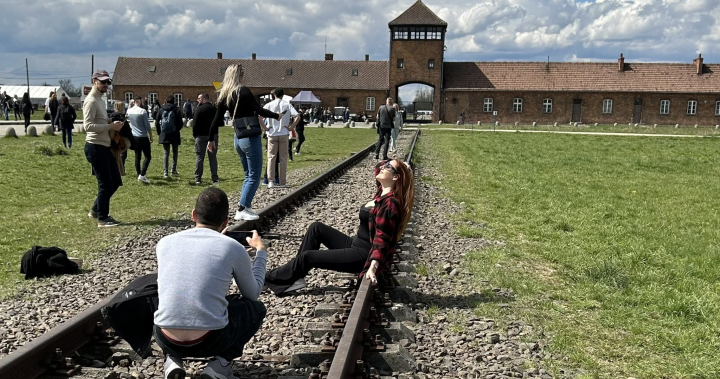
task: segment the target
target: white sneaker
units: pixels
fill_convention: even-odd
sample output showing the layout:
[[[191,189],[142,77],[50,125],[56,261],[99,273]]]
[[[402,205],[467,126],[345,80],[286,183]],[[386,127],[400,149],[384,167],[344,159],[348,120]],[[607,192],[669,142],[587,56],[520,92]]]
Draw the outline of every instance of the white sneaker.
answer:
[[[167,355],[165,360],[164,369],[165,379],[185,379],[186,373],[183,367],[183,363],[181,359]]]
[[[248,208],[247,208],[242,211],[236,211],[236,213],[234,217],[234,220],[238,221],[247,220],[245,221],[250,221],[259,219],[259,215]]]
[[[139,175],[138,177],[138,181],[140,181],[146,184],[150,184],[150,180],[146,177],[142,175]]]
[[[301,155],[301,153],[300,152],[296,152],[295,155]]]
[[[271,181],[267,184],[267,188],[275,188],[273,187],[277,186],[274,182]]]

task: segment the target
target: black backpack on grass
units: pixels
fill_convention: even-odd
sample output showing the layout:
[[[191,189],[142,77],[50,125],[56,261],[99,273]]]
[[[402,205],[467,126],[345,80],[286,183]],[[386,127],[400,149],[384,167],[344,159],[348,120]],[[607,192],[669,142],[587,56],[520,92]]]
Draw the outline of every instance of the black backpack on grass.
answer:
[[[154,324],[154,314],[158,307],[158,295],[157,272],[136,278],[111,299],[109,303],[101,309],[102,316],[122,339],[127,341],[138,355],[144,358],[149,353]]]

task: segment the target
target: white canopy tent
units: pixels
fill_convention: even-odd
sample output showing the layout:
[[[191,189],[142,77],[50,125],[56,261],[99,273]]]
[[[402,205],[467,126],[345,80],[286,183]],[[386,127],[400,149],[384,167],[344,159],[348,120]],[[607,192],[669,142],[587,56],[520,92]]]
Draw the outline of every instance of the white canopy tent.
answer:
[[[56,93],[59,100],[64,93],[67,97],[68,95],[60,86],[29,86],[30,90],[29,94],[31,103],[36,104],[40,107],[44,107],[45,101],[49,96],[51,91]],[[27,86],[8,86],[2,85],[0,89],[1,94],[4,90],[11,98],[16,96],[20,101],[24,93],[29,91]]]

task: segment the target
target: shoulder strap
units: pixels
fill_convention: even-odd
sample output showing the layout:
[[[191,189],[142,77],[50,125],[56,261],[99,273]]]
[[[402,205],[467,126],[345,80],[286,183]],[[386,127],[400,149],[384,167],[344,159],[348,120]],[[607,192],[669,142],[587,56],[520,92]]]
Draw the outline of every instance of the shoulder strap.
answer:
[[[238,93],[236,103],[233,113],[232,118],[234,121],[237,108],[240,98],[240,93],[238,89],[237,95]]]

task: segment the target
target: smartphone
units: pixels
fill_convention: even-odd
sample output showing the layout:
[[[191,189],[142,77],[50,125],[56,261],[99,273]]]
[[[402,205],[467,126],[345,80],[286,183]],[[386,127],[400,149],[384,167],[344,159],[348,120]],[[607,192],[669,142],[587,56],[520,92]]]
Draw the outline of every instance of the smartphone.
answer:
[[[250,247],[246,239],[246,237],[248,237],[252,238],[253,236],[253,232],[251,231],[227,231],[225,234],[229,237],[234,239],[246,247]]]

